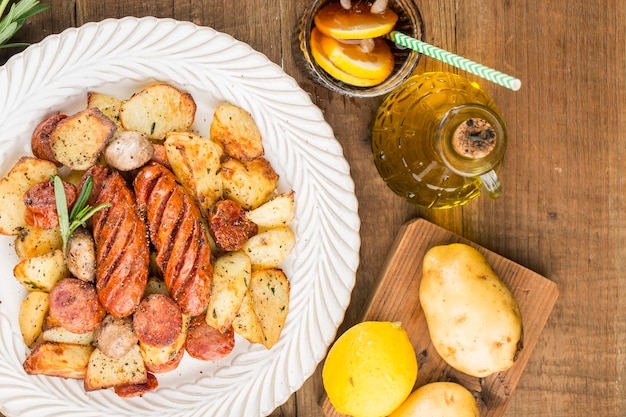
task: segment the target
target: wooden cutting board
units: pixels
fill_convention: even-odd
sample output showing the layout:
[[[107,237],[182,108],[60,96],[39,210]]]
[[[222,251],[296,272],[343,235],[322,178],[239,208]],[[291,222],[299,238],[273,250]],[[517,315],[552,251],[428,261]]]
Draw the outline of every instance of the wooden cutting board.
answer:
[[[555,283],[534,272],[423,219],[416,219],[404,225],[398,234],[382,270],[380,282],[362,320],[399,321],[406,330],[415,349],[419,366],[418,377],[415,388],[430,382],[441,381],[454,381],[462,384],[475,395],[481,410],[481,417],[497,417],[502,416],[545,325],[558,296],[558,291]],[[487,259],[495,271],[507,285],[517,300],[521,310],[524,330],[523,347],[514,365],[507,371],[484,378],[471,377],[453,369],[441,359],[431,344],[427,326],[419,301],[418,291],[422,273],[422,262],[424,255],[430,247],[456,242],[466,243],[478,249]],[[324,415],[328,417],[345,416],[337,412],[324,395],[321,404]]]

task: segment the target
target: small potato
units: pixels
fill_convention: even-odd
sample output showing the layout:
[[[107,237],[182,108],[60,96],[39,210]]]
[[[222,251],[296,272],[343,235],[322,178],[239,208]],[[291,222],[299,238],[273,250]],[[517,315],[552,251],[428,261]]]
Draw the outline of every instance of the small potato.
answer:
[[[226,154],[233,158],[244,161],[250,161],[264,155],[264,149],[261,134],[252,116],[245,110],[238,106],[227,103],[223,103],[216,107],[210,128],[210,138],[218,143],[223,147]]]
[[[235,201],[247,210],[255,209],[265,202],[271,194],[275,191],[279,177],[267,160],[263,158],[259,158],[249,162],[233,159],[229,159],[223,162],[221,171],[224,190],[224,197]]]
[[[119,119],[119,111],[123,101],[115,97],[101,93],[89,91],[87,94],[87,108],[97,108],[117,125],[119,132],[122,128]]]
[[[249,287],[253,308],[256,314],[262,329],[263,335],[263,343],[269,350],[278,341],[284,326],[289,308],[290,292],[290,285],[288,280],[282,270],[276,269],[265,269],[253,272],[251,278]]]
[[[20,305],[19,318],[19,325],[25,344],[30,347],[36,342],[43,330],[44,321],[49,309],[49,294],[41,291],[34,291],[29,293]]]
[[[141,133],[132,131],[121,131],[114,138],[107,146],[104,151],[104,157],[106,162],[112,167],[122,171],[130,171],[141,167],[151,159],[154,153],[154,148],[150,139]]]
[[[250,257],[253,269],[276,268],[290,254],[294,247],[296,242],[294,233],[289,227],[283,226],[264,231],[252,237],[243,245],[242,250]]]
[[[247,212],[246,217],[260,227],[267,228],[271,228],[281,226],[288,226],[293,220],[295,216],[295,204],[294,199],[295,193],[293,190],[277,196],[253,210]]]
[[[165,83],[157,83],[149,86],[132,96],[121,105],[119,114],[121,125],[127,130],[132,130],[140,132],[146,135],[151,139],[162,140],[168,132],[177,131],[188,131],[194,122],[196,110],[196,103],[191,95]]]
[[[57,250],[26,259],[18,263],[14,268],[14,275],[23,286],[31,291],[39,291],[50,292],[57,282],[64,278],[68,277],[70,273],[65,261],[62,250],[58,249]]]
[[[84,378],[91,353],[95,350],[90,346],[62,343],[44,342],[36,345],[27,357],[23,365],[26,374],[35,375],[39,374],[67,378],[79,379]]]
[[[453,382],[433,382],[422,386],[409,395],[402,405],[395,410],[389,417],[419,417],[423,416],[436,417],[480,417],[480,412],[476,401],[471,392],[461,385]]]
[[[23,260],[54,251],[62,248],[62,240],[59,228],[45,229],[30,226],[26,226],[20,228],[14,243],[15,251],[19,258]]]
[[[56,160],[72,170],[86,170],[97,162],[102,151],[108,142],[113,136],[117,128],[116,124],[96,108],[89,108],[61,120],[55,127],[50,136],[50,145]]]
[[[480,252],[468,245],[457,243],[449,245],[435,246],[425,254],[423,262],[423,274],[419,291],[420,302],[424,312],[433,346],[442,358],[452,367],[471,376],[480,378],[509,369],[513,365],[522,346],[522,317],[517,301]]]
[[[95,244],[91,233],[83,228],[77,228],[68,240],[66,251],[66,256],[67,268],[75,277],[87,282],[94,282],[96,273],[96,261]]]
[[[23,228],[28,226],[25,219],[26,207],[24,201],[24,194],[31,186],[47,180],[52,176],[58,174],[57,166],[52,162],[41,159],[30,157],[21,157],[11,169],[5,178],[0,179],[0,234],[5,235],[18,235]]]

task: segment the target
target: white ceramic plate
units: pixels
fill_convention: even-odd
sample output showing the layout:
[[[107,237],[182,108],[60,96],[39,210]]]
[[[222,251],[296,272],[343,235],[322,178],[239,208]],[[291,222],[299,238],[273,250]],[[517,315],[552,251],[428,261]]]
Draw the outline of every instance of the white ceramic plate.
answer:
[[[297,83],[263,55],[231,37],[208,28],[168,19],[144,18],[126,18],[92,23],[51,36],[10,59],[0,70],[0,175],[4,176],[21,155],[30,154],[30,136],[38,122],[58,111],[71,113],[85,107],[87,90],[103,92],[123,98],[156,80],[168,82],[191,93],[199,106],[194,129],[207,136],[214,105],[224,100],[244,107],[253,115],[264,137],[266,155],[280,176],[279,191],[296,190],[297,217],[292,225],[298,239],[296,247],[283,266],[292,286],[290,310],[280,341],[269,351],[259,345],[252,345],[238,337],[232,354],[215,364],[199,361],[186,356],[178,370],[159,376],[159,389],[140,398],[122,399],[109,390],[85,394],[81,381],[26,375],[21,365],[28,351],[22,342],[17,321],[18,309],[25,292],[13,277],[12,269],[18,260],[12,247],[13,237],[0,237],[0,411],[9,417],[72,416],[265,416],[286,401],[314,371],[334,337],[349,302],[359,258],[359,221],[353,183],[340,146],[319,110]]]

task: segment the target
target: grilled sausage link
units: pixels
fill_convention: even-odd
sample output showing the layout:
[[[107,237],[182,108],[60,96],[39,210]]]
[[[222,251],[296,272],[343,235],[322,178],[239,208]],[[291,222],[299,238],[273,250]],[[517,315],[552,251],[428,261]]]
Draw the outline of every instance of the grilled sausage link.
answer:
[[[208,303],[213,269],[211,262],[211,251],[206,230],[202,222],[200,211],[193,200],[176,180],[172,172],[160,164],[153,162],[140,169],[134,181],[134,186],[138,207],[147,222],[150,238],[157,251],[155,262],[163,274],[165,284],[171,296],[179,306],[184,314],[193,316],[201,314]]]
[[[146,227],[137,210],[133,194],[120,173],[114,172],[105,177],[101,182],[101,186],[94,190],[97,196],[95,204],[111,203],[110,207],[98,211],[93,217],[93,232],[96,249],[97,268],[96,273],[96,287],[100,301],[107,311],[112,315],[118,317],[124,317],[133,313],[141,300],[147,283],[149,262],[149,246]]]

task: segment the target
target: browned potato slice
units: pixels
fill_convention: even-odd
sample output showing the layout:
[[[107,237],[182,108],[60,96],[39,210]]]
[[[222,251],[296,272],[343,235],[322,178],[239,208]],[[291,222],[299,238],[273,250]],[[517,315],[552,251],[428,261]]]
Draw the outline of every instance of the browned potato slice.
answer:
[[[32,186],[38,183],[49,179],[51,175],[56,175],[58,172],[56,165],[52,162],[30,157],[21,157],[11,169],[5,178],[0,179],[0,226],[0,234],[7,235],[18,235],[21,229],[28,226],[24,218],[26,208],[23,200],[25,192]]]
[[[254,310],[249,289],[245,294],[238,312],[232,322],[233,331],[252,343],[264,344],[264,337],[260,322]]]
[[[243,245],[242,250],[250,257],[253,269],[261,269],[278,267],[286,257],[290,254],[294,247],[296,242],[294,233],[289,227],[283,226],[263,231],[252,237]]]
[[[253,210],[247,212],[246,217],[260,227],[265,228],[271,228],[281,226],[288,226],[293,220],[295,216],[295,203],[294,201],[295,191],[290,191],[277,196]]]
[[[218,143],[223,147],[226,154],[232,157],[240,160],[249,161],[255,159],[264,155],[264,149],[261,134],[253,118],[247,111],[240,107],[232,104],[224,103],[216,107],[210,128],[210,138]]]
[[[102,151],[117,129],[116,124],[96,108],[88,108],[64,119],[59,122],[51,134],[50,143],[53,152],[56,159],[65,166],[74,170],[86,170],[97,162]]]
[[[47,342],[66,343],[82,345],[91,346],[94,340],[93,332],[83,333],[82,334],[74,333],[60,326],[48,328],[44,328],[43,332],[41,335],[41,339]]]
[[[147,377],[147,372],[140,352],[139,345],[135,345],[126,355],[118,359],[114,359],[107,356],[98,349],[94,349],[89,358],[86,372],[84,378],[84,385],[85,391],[92,391],[112,387],[117,385],[146,383]]]
[[[253,272],[249,286],[253,308],[257,316],[263,332],[264,338],[263,344],[269,349],[279,340],[288,313],[290,296],[290,283],[281,269],[266,269]]]
[[[152,139],[162,140],[168,132],[189,130],[194,121],[196,109],[196,103],[191,95],[165,83],[158,83],[149,86],[134,95],[122,104],[120,111],[120,121],[125,130],[132,130],[140,132]]]
[[[20,259],[27,259],[63,248],[62,247],[62,238],[58,227],[51,229],[44,229],[27,225],[19,229],[19,233],[14,243],[15,251]]]
[[[29,290],[34,291],[41,291],[48,292],[53,288],[56,283],[62,279],[70,276],[70,272],[66,264],[62,250],[58,249],[57,250],[26,259],[17,264],[14,268],[14,275],[23,286]]]
[[[249,162],[230,159],[222,163],[222,168],[221,172],[223,181],[224,193],[224,197],[235,201],[247,210],[251,210],[256,208],[265,202],[271,194],[275,191],[279,177],[274,170],[269,162],[263,158],[259,158]]]
[[[188,132],[171,132],[166,135],[164,144],[168,160],[176,177],[192,196],[194,196],[204,215],[207,215],[211,207],[222,195],[223,187],[220,172],[221,164],[220,159],[223,152],[219,145],[210,140]]]
[[[105,94],[97,92],[87,92],[87,108],[97,108],[106,116],[115,123],[120,131],[122,128],[119,118],[119,111],[123,101],[115,97]]]
[[[26,359],[23,365],[25,372],[32,375],[40,374],[65,378],[81,379],[85,377],[88,362],[94,348],[90,346],[62,343],[45,342],[35,346]]]
[[[211,286],[211,295],[207,309],[206,322],[213,327],[223,332],[230,327],[234,318],[239,310],[249,283],[251,274],[251,264],[250,259],[242,250],[228,253],[217,258],[214,263],[214,271]]]
[[[30,347],[36,342],[43,330],[44,321],[49,309],[49,293],[38,291],[34,291],[27,294],[20,306],[19,315],[18,319],[20,328],[25,344]]]

